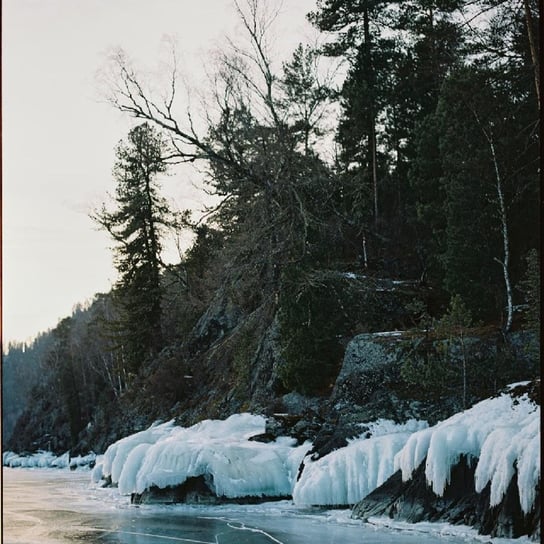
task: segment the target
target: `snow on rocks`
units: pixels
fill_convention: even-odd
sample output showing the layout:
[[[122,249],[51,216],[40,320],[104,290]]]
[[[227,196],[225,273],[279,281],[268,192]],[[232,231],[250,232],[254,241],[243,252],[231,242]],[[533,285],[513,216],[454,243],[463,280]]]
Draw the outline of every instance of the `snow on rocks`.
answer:
[[[247,497],[290,497],[300,462],[311,446],[310,442],[295,448],[296,440],[283,436],[268,444],[247,440],[251,437],[264,432],[265,417],[248,414],[236,414],[223,421],[217,420],[207,420],[188,428],[177,427],[171,422],[155,426],[125,438],[111,445],[105,452],[103,464],[95,468],[94,481],[98,476],[111,478],[112,483],[117,484],[121,494],[140,494],[153,487],[163,488],[181,485],[190,478],[205,476],[215,495],[228,498]]]
[[[73,470],[80,468],[90,468],[95,462],[97,458],[96,454],[92,453],[85,456],[70,457],[69,452],[63,454],[58,456],[51,452],[40,450],[38,452],[28,455],[22,455],[8,451],[4,452],[2,456],[2,465],[12,468],[55,468],[62,469],[69,468]]]
[[[410,420],[403,424],[397,424],[390,420],[381,419],[364,425],[368,429],[362,437],[348,440],[348,445],[333,452],[315,461],[309,456],[304,459],[304,470],[294,489],[293,499],[296,504],[319,505],[347,505],[356,503],[388,479],[394,472],[394,457],[406,443],[412,433],[426,427],[427,423],[423,421]]]
[[[475,476],[475,489],[480,492],[491,482],[490,504],[494,506],[500,503],[517,468],[520,503],[525,514],[532,509],[535,497],[535,490],[540,478],[540,407],[530,400],[527,394],[515,397],[508,393],[504,393],[497,397],[481,401],[471,408],[455,415],[431,428],[414,433],[395,457],[395,470],[401,469],[403,481],[410,479],[414,471],[426,458],[425,473],[427,481],[436,495],[441,496],[450,480],[451,470],[463,454],[477,462]]]

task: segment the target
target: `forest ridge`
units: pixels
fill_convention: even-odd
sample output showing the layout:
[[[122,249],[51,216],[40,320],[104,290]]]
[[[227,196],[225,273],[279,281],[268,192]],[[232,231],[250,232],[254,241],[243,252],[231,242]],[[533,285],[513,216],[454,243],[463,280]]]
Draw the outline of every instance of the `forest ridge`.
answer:
[[[101,294],[28,345],[11,344],[4,355],[4,443],[16,450],[45,449],[86,453],[160,418],[176,417],[186,423],[245,410],[271,410],[274,398],[293,391],[326,398],[338,372],[347,340],[359,333],[411,329],[430,335],[459,338],[498,330],[506,343],[513,330],[539,330],[539,113],[540,109],[539,16],[537,1],[446,0],[380,1],[321,0],[307,18],[322,32],[324,45],[317,48],[301,43],[276,72],[269,29],[275,16],[270,3],[249,0],[234,3],[247,41],[231,42],[217,59],[202,116],[178,106],[180,77],[173,68],[165,94],[150,92],[124,52],[110,57],[108,101],[139,122],[116,149],[114,202],[94,212],[94,218],[113,238],[118,280],[112,292]],[[207,190],[219,199],[201,220],[172,212],[160,193],[159,176],[178,163],[195,163],[206,172]],[[188,229],[195,239],[178,264],[166,265],[161,258],[164,229]],[[464,405],[484,394],[480,377],[468,384],[466,368],[458,378]],[[321,65],[327,59],[345,63],[348,72],[340,86]],[[424,382],[430,368],[407,366],[403,375],[407,386]],[[510,378],[522,378],[507,361],[494,385],[497,390]],[[332,141],[325,127],[335,107],[339,113]],[[424,386],[422,394],[434,394],[444,383]]]

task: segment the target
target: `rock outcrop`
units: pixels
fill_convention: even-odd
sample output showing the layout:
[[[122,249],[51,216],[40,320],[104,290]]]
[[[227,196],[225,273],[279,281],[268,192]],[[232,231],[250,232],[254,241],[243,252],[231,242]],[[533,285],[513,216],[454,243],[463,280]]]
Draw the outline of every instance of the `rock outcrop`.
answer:
[[[516,474],[512,479],[505,495],[500,504],[490,508],[490,483],[479,494],[475,491],[474,482],[475,463],[463,456],[458,463],[452,467],[450,482],[441,497],[436,496],[426,482],[424,461],[409,480],[404,483],[399,470],[381,486],[372,492],[355,506],[352,513],[353,518],[366,520],[373,516],[383,516],[414,523],[423,521],[438,522],[446,522],[456,525],[460,524],[474,527],[479,533],[495,537],[516,538],[527,535],[536,541],[540,538],[540,492],[538,488],[534,508],[528,515],[522,512],[518,491]]]
[[[460,408],[455,398],[425,399],[415,390],[410,390],[401,375],[402,363],[411,356],[424,340],[422,336],[408,337],[399,332],[392,333],[362,334],[352,339],[347,346],[343,363],[337,378],[330,398],[331,416],[335,419],[345,423],[371,421],[381,418],[385,418],[400,422],[413,418],[426,420],[432,423],[450,416]]]
[[[181,503],[193,505],[248,504],[257,504],[273,500],[283,500],[291,497],[284,497],[250,496],[233,498],[217,495],[212,491],[213,486],[210,479],[212,477],[208,475],[188,478],[183,484],[176,486],[170,486],[165,488],[161,488],[154,486],[146,490],[142,493],[133,493],[131,496],[131,504],[176,504]]]

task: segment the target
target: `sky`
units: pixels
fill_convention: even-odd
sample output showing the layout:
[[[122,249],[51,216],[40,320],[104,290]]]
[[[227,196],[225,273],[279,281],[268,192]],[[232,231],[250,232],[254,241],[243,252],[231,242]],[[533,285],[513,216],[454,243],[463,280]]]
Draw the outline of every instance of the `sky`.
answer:
[[[99,87],[97,73],[106,66],[108,53],[120,46],[140,69],[155,70],[174,40],[181,57],[183,77],[193,84],[212,63],[211,50],[225,46],[225,35],[238,36],[240,29],[231,0],[2,0],[2,258],[2,338],[4,347],[11,341],[26,341],[55,326],[60,319],[70,315],[75,304],[87,301],[96,293],[110,290],[117,277],[112,258],[112,244],[106,233],[98,229],[88,215],[116,190],[112,172],[116,145],[136,122],[104,102]],[[305,20],[305,14],[315,8],[315,0],[284,0],[275,30],[278,59],[294,49],[298,43],[314,40],[316,34]],[[163,192],[177,209],[201,209],[206,197],[198,187],[199,174],[185,170],[162,180]]]

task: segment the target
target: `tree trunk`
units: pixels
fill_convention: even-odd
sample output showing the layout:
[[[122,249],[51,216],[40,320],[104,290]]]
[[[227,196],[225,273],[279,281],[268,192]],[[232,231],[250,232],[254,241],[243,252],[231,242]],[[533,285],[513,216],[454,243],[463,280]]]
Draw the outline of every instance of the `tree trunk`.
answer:
[[[529,43],[534,72],[535,86],[538,107],[540,111],[540,68],[539,57],[537,48],[538,48],[534,34],[534,27],[532,13],[529,4],[529,0],[524,0],[525,16]]]
[[[369,24],[369,16],[368,9],[365,8],[363,16],[365,54],[365,66],[368,78],[370,94],[369,129],[370,164],[372,175],[373,197],[374,219],[374,224],[377,231],[378,224],[379,212],[378,201],[377,157],[376,131],[376,127],[374,107],[374,85],[372,69],[372,61],[370,52],[371,42]]]
[[[504,333],[507,334],[511,329],[513,317],[513,296],[509,270],[510,251],[509,242],[509,235],[506,210],[502,185],[502,178],[500,172],[495,146],[492,133],[487,131],[481,122],[477,114],[473,111],[475,118],[489,145],[494,168],[498,203],[501,226],[501,231],[503,242],[503,259],[494,258],[499,263],[503,270],[507,303],[507,314],[506,323],[504,327]]]
[[[497,159],[494,143],[492,137],[488,137],[490,147],[493,159],[496,179],[496,186],[501,224],[501,229],[503,241],[503,248],[504,254],[502,260],[496,259],[497,262],[502,266],[505,284],[507,303],[507,319],[504,332],[508,333],[511,329],[513,314],[512,290],[509,272],[509,262],[510,256],[508,227],[502,187],[502,182]]]

